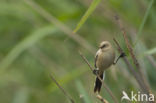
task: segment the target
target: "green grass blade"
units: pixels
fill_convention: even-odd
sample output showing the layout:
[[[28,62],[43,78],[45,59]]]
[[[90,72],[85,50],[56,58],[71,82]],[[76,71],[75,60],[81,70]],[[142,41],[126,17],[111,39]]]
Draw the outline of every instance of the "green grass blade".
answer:
[[[139,40],[139,38],[142,32],[146,21],[151,9],[154,2],[154,0],[151,0],[146,11],[140,26],[137,34],[136,40],[134,44],[135,47],[137,43]]]
[[[156,48],[152,48],[154,49],[149,50],[144,53],[146,55],[151,55],[155,53],[156,53]]]
[[[93,0],[90,6],[81,19],[77,25],[73,32],[76,33],[85,22],[92,13],[96,8],[98,4],[99,4],[101,0]]]
[[[90,98],[89,98],[88,94],[82,84],[81,81],[77,80],[76,83],[77,88],[80,93],[83,97],[84,101],[84,103],[92,103]]]
[[[15,95],[13,99],[12,103],[27,103],[28,102],[29,94],[30,94],[28,89],[24,88],[20,88],[20,89],[16,91],[14,95]]]
[[[5,69],[11,64],[12,64],[13,61],[25,50],[34,44],[41,39],[50,34],[55,32],[56,30],[57,29],[52,26],[47,26],[43,28],[40,28],[34,32],[29,36],[27,37],[22,41],[15,46],[8,54],[1,62],[0,65],[0,69],[1,71]]]

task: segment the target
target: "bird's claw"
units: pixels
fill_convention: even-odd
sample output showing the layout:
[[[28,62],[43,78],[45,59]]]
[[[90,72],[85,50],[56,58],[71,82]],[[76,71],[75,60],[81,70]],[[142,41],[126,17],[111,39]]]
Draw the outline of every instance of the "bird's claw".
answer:
[[[120,55],[120,57],[125,57],[126,55],[123,51]]]
[[[99,70],[95,69],[94,68],[93,73],[94,75],[98,75],[99,74]]]

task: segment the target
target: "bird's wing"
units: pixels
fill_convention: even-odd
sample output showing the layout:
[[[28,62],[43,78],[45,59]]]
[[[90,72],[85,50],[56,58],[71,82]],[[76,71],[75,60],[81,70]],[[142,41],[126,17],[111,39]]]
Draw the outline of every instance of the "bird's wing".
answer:
[[[95,68],[97,68],[96,63],[98,58],[98,54],[96,54],[95,57],[95,65],[94,63]]]

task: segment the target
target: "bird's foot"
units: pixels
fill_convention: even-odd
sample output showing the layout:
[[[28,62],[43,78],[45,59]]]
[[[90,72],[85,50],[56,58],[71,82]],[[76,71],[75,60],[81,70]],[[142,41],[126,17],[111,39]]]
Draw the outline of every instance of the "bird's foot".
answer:
[[[125,57],[126,55],[123,51],[120,55],[120,57]]]
[[[126,55],[123,51],[118,58],[117,57],[116,61],[113,62],[113,66],[114,65],[118,62],[119,59],[125,57]]]
[[[94,68],[93,73],[94,75],[98,75],[99,74],[99,70],[95,69]]]

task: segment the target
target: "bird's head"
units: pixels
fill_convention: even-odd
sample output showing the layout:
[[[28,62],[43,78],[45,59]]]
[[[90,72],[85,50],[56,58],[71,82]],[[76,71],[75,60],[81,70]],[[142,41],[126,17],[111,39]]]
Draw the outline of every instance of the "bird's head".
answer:
[[[102,51],[106,51],[110,49],[112,47],[110,43],[108,41],[104,41],[102,42],[101,42],[99,47]]]

